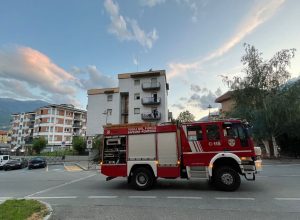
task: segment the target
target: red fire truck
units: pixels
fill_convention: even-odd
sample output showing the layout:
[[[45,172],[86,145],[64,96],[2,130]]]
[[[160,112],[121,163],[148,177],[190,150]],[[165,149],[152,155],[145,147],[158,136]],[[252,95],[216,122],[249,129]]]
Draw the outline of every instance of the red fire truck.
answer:
[[[233,191],[239,188],[241,180],[240,175],[244,176],[248,180],[255,180],[255,174],[261,170],[260,149],[254,146],[248,126],[240,120],[221,120],[223,121],[193,122],[180,124],[165,124],[157,125],[149,123],[142,123],[104,126],[104,145],[101,166],[101,173],[107,176],[107,181],[117,177],[127,177],[128,181],[135,189],[142,190],[150,189],[158,178],[169,178],[206,179],[218,189],[226,191]]]

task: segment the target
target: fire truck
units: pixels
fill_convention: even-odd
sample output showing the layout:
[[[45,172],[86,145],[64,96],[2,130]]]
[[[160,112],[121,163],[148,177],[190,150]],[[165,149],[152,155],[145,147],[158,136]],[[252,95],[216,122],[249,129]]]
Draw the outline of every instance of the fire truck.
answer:
[[[200,122],[193,122],[178,124],[167,123],[163,124],[140,123],[130,124],[110,125],[104,126],[104,139],[101,166],[101,173],[107,176],[106,180],[110,180],[117,177],[127,177],[129,183],[137,190],[146,190],[151,188],[157,180],[157,178],[168,178],[205,179],[219,190],[228,191],[233,191],[239,188],[241,181],[241,176],[243,176],[248,180],[255,180],[255,174],[262,169],[261,152],[260,148],[254,146],[249,126],[245,123],[239,120],[231,119],[233,120],[227,120]]]

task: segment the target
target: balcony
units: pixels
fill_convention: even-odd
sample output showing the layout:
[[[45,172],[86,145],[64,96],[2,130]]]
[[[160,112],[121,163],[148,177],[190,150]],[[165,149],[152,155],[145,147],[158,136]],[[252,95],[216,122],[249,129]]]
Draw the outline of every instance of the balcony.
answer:
[[[160,82],[144,82],[146,83],[142,83],[142,88],[144,91],[155,90],[156,90],[156,91],[160,89]]]
[[[81,128],[82,126],[82,124],[80,123],[74,123],[73,126],[73,128]]]
[[[161,113],[159,112],[158,111],[156,116],[155,114],[155,117],[153,113],[145,113],[141,114],[141,116],[142,120],[147,121],[151,121],[160,120],[161,118]]]
[[[142,104],[145,105],[159,105],[161,101],[161,98],[157,97],[146,97],[142,98]]]

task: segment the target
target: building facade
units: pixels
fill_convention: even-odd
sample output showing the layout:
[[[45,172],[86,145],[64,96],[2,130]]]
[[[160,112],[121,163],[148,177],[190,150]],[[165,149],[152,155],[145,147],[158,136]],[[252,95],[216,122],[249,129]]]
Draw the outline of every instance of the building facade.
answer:
[[[88,105],[87,110],[88,114],[87,121],[87,136],[93,136],[103,133],[103,125],[108,124],[116,124],[144,122],[153,122],[160,123],[169,121],[168,114],[167,96],[168,94],[169,86],[166,81],[166,75],[165,70],[159,70],[155,71],[151,71],[119,74],[118,79],[119,86],[117,88],[95,89],[88,90]]]
[[[54,104],[42,107],[37,110],[35,119],[33,137],[44,137],[48,142],[48,147],[70,147],[72,144],[73,136],[85,136],[86,130],[86,110],[75,109],[73,105],[68,105],[64,104],[58,105]]]
[[[11,117],[12,117],[11,122],[12,133],[11,136],[11,142],[12,150],[14,151],[20,148],[22,152],[23,151],[26,144],[30,144],[32,143],[33,133],[35,118],[36,113],[34,112],[25,112],[21,113],[12,114]]]
[[[0,144],[7,144],[8,142],[8,131],[0,130]]]

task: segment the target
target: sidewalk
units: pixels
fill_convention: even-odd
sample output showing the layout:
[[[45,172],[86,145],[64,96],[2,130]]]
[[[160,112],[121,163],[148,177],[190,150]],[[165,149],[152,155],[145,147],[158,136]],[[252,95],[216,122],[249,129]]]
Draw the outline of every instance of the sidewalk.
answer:
[[[271,159],[267,158],[263,159],[265,158],[262,159],[264,165],[280,164],[300,164],[300,159],[290,158],[273,158]]]
[[[87,171],[88,170],[99,170],[99,164],[95,163],[91,161],[79,161],[75,162],[72,162],[76,165],[82,169]]]

